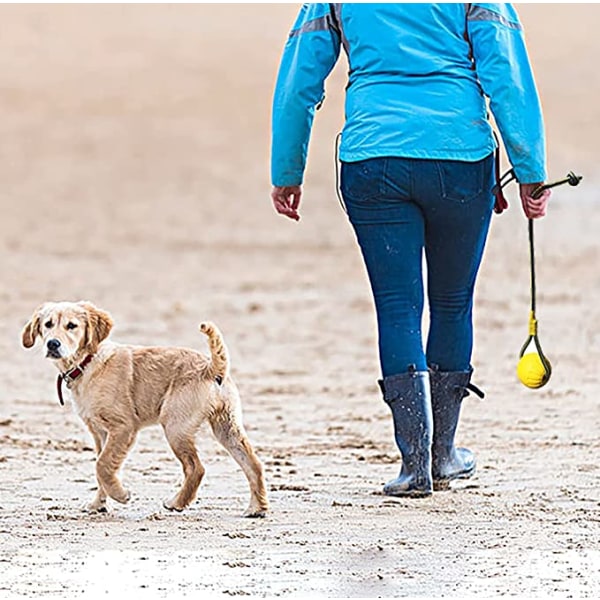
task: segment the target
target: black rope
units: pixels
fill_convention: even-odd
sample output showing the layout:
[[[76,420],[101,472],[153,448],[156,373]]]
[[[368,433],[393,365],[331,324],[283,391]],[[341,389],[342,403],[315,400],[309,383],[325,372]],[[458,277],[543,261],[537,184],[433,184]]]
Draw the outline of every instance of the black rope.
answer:
[[[537,333],[536,304],[536,287],[535,264],[534,226],[534,220],[530,218],[528,220],[529,239],[530,261],[531,285],[531,303],[530,326],[530,334],[520,350],[519,357],[522,357],[532,341],[533,341],[545,371],[543,386],[549,379],[552,372],[551,364],[545,355],[540,344]]]
[[[529,232],[530,265],[531,279],[531,310],[534,317],[535,317],[536,305],[536,289],[535,266],[534,241],[534,222],[532,218],[529,218],[528,226]]]
[[[345,213],[347,214],[347,209],[344,202],[341,194],[340,185],[341,185],[340,178],[340,168],[339,153],[339,149],[341,138],[341,132],[337,134],[335,141],[334,159],[335,181],[336,192],[340,205]]]

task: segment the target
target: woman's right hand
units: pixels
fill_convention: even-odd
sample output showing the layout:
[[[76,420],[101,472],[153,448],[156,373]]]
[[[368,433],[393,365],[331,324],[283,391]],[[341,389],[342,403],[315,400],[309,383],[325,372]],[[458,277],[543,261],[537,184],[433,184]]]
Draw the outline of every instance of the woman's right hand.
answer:
[[[544,184],[541,182],[539,183],[525,183],[519,184],[521,201],[524,212],[527,218],[535,219],[545,216],[548,201],[551,195],[551,190],[545,190],[539,198],[533,198],[532,195],[535,189]]]
[[[271,197],[275,209],[278,213],[296,221],[300,221],[300,216],[298,210],[302,193],[302,188],[299,184],[298,186],[272,186]]]

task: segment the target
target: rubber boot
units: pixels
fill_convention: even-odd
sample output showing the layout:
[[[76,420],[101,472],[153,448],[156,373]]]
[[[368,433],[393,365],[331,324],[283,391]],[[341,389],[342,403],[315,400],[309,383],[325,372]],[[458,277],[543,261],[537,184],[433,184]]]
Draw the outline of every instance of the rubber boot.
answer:
[[[416,371],[413,367],[406,373],[386,377],[379,381],[385,402],[389,405],[393,416],[396,443],[402,456],[402,466],[399,476],[385,485],[383,489],[385,495],[409,497],[424,497],[432,494],[431,449],[433,424],[431,408],[429,373]]]
[[[457,427],[463,398],[469,394],[470,388],[483,398],[483,393],[470,382],[472,370],[451,372],[440,371],[435,365],[430,370],[431,394],[433,421],[432,466],[433,487],[435,491],[448,489],[452,480],[471,477],[475,471],[476,465],[475,457],[471,451],[465,448],[456,448],[454,442]]]

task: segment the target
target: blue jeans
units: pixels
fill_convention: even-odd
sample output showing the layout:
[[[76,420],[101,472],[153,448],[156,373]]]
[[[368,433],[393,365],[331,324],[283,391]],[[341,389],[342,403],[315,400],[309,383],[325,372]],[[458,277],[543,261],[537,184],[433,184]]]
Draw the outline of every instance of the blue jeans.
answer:
[[[494,177],[493,154],[478,162],[414,159],[387,157],[342,164],[341,177],[342,195],[363,256],[371,286],[377,315],[381,369],[383,377],[406,372],[409,365],[415,365],[418,370],[426,370],[428,365],[437,364],[442,371],[464,371],[470,368],[473,343],[472,311],[474,287],[488,232],[494,203],[492,192]],[[428,338],[424,351],[421,328],[424,303],[423,250],[427,267],[427,287],[429,310]]]

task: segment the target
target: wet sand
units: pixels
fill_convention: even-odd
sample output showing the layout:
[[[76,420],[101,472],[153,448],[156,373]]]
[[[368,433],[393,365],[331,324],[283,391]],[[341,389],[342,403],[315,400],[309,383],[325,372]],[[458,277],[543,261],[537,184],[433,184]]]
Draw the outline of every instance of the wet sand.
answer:
[[[531,5],[520,7],[546,113],[551,178],[576,169],[586,176],[581,188],[556,191],[547,217],[536,224],[539,336],[554,368],[551,382],[539,391],[526,390],[515,377],[517,354],[527,334],[529,291],[527,230],[514,187],[508,192],[511,209],[494,220],[476,296],[475,382],[486,391],[486,400],[466,399],[457,439],[478,454],[476,477],[420,501],[386,498],[380,487],[400,469],[390,417],[377,389],[376,330],[366,277],[352,233],[334,192],[333,141],[343,119],[344,63],[330,76],[326,103],[315,124],[300,224],[282,219],[270,209],[268,176],[270,99],[280,51],[297,9],[295,5],[129,5],[1,6],[0,67],[0,158],[2,217],[0,264],[0,595],[71,598],[133,593],[140,597],[177,597],[191,594],[324,597],[441,596],[599,597],[600,540],[598,364],[600,356],[598,167],[599,5]],[[196,326],[203,319],[215,320],[226,337],[244,404],[244,422],[265,467],[273,512],[265,520],[242,520],[248,492],[242,472],[204,428],[197,442],[207,472],[197,501],[183,514],[168,513],[160,505],[181,480],[180,468],[157,427],[143,431],[123,468],[123,479],[134,495],[128,506],[110,503],[110,514],[90,516],[80,510],[93,496],[95,464],[91,438],[69,406],[59,406],[54,387],[56,373],[40,350],[25,352],[20,346],[20,329],[41,301],[89,299],[113,314],[115,341],[207,348]]]

